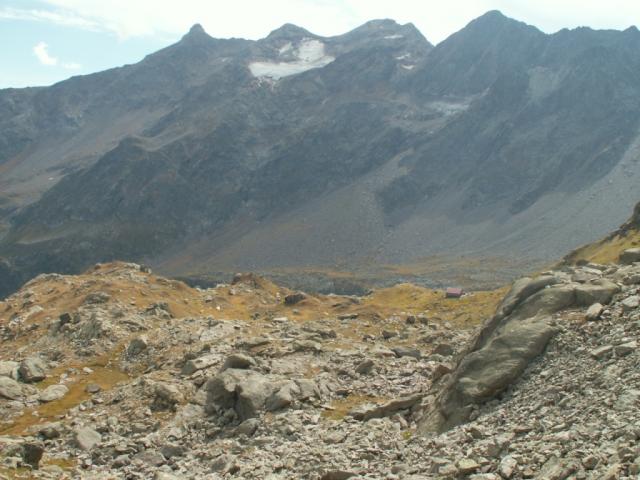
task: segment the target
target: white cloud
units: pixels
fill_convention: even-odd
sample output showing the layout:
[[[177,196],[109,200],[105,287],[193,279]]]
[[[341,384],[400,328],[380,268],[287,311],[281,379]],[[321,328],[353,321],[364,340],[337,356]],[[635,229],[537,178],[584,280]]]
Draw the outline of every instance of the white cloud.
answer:
[[[640,19],[640,2],[629,0],[608,0],[604,2],[586,2],[579,0],[450,0],[445,2],[429,0],[182,0],[108,0],[39,0],[43,8],[35,10],[0,8],[0,18],[17,18],[44,21],[91,30],[110,32],[122,39],[152,35],[175,38],[185,33],[192,24],[201,23],[209,34],[218,37],[231,37],[260,38],[284,23],[294,23],[321,35],[333,35],[343,33],[373,18],[392,18],[401,23],[413,22],[431,42],[437,43],[461,28],[474,18],[489,10],[498,9],[507,15],[534,25],[550,34],[562,28],[587,25],[597,28],[610,28],[623,29],[629,26],[630,19]]]
[[[71,12],[62,12],[38,9],[20,9],[8,7],[0,8],[0,19],[13,20],[25,20],[51,23],[63,26],[74,27],[88,30],[99,31],[104,30],[98,23],[79,16]]]
[[[47,43],[41,41],[33,47],[33,52],[41,64],[47,66],[57,66],[59,65],[63,68],[69,70],[78,70],[82,68],[81,64],[74,62],[68,62],[60,63],[57,57],[52,56],[49,52],[49,47]]]
[[[51,66],[56,66],[58,63],[58,58],[51,56],[48,52],[48,45],[44,42],[40,42],[32,48],[35,55],[38,59],[42,65]]]

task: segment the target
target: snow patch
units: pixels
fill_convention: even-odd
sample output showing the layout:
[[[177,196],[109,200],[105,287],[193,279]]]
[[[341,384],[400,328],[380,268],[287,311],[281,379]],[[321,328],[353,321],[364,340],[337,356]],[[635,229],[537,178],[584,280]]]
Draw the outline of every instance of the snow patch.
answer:
[[[450,115],[458,113],[467,110],[471,102],[451,102],[439,101],[430,103],[429,106],[439,112],[445,115]]]
[[[411,54],[409,53],[407,53],[400,56],[395,57],[396,60],[403,60],[411,57]]]
[[[268,77],[276,80],[285,77],[301,73],[312,69],[324,67],[335,60],[335,57],[325,54],[325,45],[320,41],[313,39],[303,39],[293,54],[294,60],[286,62],[272,62],[266,61],[249,63],[249,69],[254,77]],[[293,47],[289,42],[279,50],[280,56],[289,53]]]
[[[401,67],[407,70],[411,70],[415,68],[415,65],[406,65],[402,64]]]
[[[399,39],[405,37],[402,35],[398,34],[395,34],[386,36],[382,37],[385,39]]]
[[[289,52],[293,49],[293,44],[292,46],[291,42],[288,42],[279,49],[279,55],[284,55]]]

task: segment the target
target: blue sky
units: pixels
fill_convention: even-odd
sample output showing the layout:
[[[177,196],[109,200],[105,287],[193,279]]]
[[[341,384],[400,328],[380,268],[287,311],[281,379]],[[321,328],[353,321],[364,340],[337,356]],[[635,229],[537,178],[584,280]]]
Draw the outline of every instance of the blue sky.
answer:
[[[581,0],[385,0],[67,0],[0,0],[0,88],[49,85],[67,78],[139,61],[146,55],[177,41],[195,23],[201,23],[211,36],[222,37],[261,38],[284,23],[294,23],[320,35],[333,35],[343,33],[373,18],[392,18],[401,23],[413,22],[432,43],[438,43],[487,10],[498,9],[507,15],[534,25],[546,32],[552,33],[564,27],[590,26],[594,28],[624,29],[640,22],[640,0],[585,1]]]

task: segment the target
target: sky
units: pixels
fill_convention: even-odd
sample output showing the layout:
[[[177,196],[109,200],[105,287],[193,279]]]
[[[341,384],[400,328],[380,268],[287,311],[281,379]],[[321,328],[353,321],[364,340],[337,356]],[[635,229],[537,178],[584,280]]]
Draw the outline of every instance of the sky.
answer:
[[[82,75],[140,61],[144,56],[178,41],[194,23],[200,23],[211,36],[222,38],[235,37],[258,39],[285,23],[293,23],[319,35],[328,36],[342,34],[372,19],[391,18],[400,23],[413,23],[432,43],[437,44],[485,12],[498,9],[508,16],[533,25],[547,33],[553,33],[563,28],[586,26],[599,29],[625,29],[640,22],[640,0],[339,0],[15,0],[0,0],[0,88],[50,85],[75,75]]]

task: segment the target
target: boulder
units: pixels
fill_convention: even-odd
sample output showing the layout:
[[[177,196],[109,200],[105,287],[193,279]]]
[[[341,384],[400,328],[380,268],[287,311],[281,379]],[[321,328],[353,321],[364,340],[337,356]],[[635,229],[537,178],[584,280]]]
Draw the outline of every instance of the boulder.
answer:
[[[548,286],[560,283],[560,280],[554,275],[542,275],[533,279],[527,277],[517,280],[513,285],[501,303],[497,310],[497,316],[504,317],[512,313],[516,306],[520,304],[525,299],[537,292]]]
[[[233,409],[241,420],[257,417],[260,411],[264,409],[267,398],[274,392],[275,387],[269,378],[256,372],[239,369],[227,369],[207,381],[204,388],[207,393],[205,411],[210,414],[218,410]]]
[[[622,307],[625,312],[628,312],[637,309],[640,305],[640,296],[638,295],[635,295],[628,297],[621,302]]]
[[[86,385],[85,390],[86,392],[91,394],[95,394],[101,391],[102,387],[99,385],[95,383],[90,383]]]
[[[243,421],[235,430],[235,435],[245,435],[249,437],[253,435],[260,426],[260,420],[254,418]]]
[[[182,457],[187,453],[187,449],[184,445],[169,443],[164,445],[160,448],[160,452],[164,458],[169,459],[177,457]]]
[[[266,411],[276,411],[290,406],[294,400],[300,393],[299,387],[292,381],[288,381],[276,391],[272,393],[266,401],[265,405]]]
[[[419,349],[414,348],[399,346],[400,347],[395,347],[391,349],[396,355],[396,356],[400,358],[405,357],[411,357],[417,359],[421,359],[422,355]]]
[[[23,389],[21,384],[11,378],[3,376],[0,376],[0,397],[12,400],[17,400],[23,397]]]
[[[640,262],[640,248],[634,248],[625,250],[621,253],[619,259],[619,263],[628,265],[636,262]]]
[[[2,376],[11,378],[18,381],[19,375],[18,371],[19,367],[19,363],[14,361],[0,361],[0,378]]]
[[[297,399],[304,401],[313,398],[320,398],[320,392],[317,385],[313,380],[307,379],[297,379],[294,381],[297,386]]]
[[[38,435],[42,438],[46,440],[50,440],[52,439],[59,438],[61,434],[63,428],[61,423],[57,422],[51,422],[49,423],[43,424],[38,427]]]
[[[23,445],[22,459],[23,463],[29,466],[36,471],[39,467],[39,464],[42,458],[45,448],[43,442],[28,442]]]
[[[599,302],[598,310],[612,299],[620,289],[617,284],[602,278],[595,278],[586,283],[574,283],[569,281],[569,276],[562,273],[554,273],[531,279],[523,279],[516,282],[501,304],[496,313],[483,327],[463,354],[460,361],[452,373],[442,379],[442,388],[419,425],[422,432],[441,432],[468,420],[476,405],[484,403],[496,397],[518,378],[532,360],[543,352],[556,330],[551,315],[562,310],[579,306],[591,306]],[[594,356],[598,358],[605,354],[598,351]]]
[[[604,306],[600,303],[595,303],[589,307],[585,315],[585,319],[589,321],[593,321],[597,320],[601,317],[602,313],[604,310]]]
[[[18,371],[21,380],[27,383],[39,382],[46,378],[46,364],[39,357],[31,357],[21,361]]]
[[[205,412],[209,414],[233,409],[240,421],[258,417],[264,411],[275,411],[288,407],[296,400],[307,400],[311,398],[320,396],[316,384],[312,380],[302,379],[292,380],[270,375],[264,375],[254,371],[239,369],[226,369],[207,381],[203,387],[206,393]]]
[[[243,421],[250,418],[258,417],[261,411],[264,410],[266,401],[272,394],[274,390],[274,386],[271,380],[263,376],[259,375],[253,377],[251,380],[239,383],[236,388],[237,398],[235,406],[235,410],[238,415],[239,419]]]
[[[296,293],[289,294],[285,296],[284,301],[285,305],[289,305],[289,306],[297,304],[306,299],[306,295],[302,292],[294,292]]]
[[[471,459],[466,458],[459,460],[457,464],[458,472],[464,475],[468,475],[468,474],[472,473],[480,468],[480,465],[475,461]]]
[[[184,401],[184,397],[177,386],[175,385],[164,383],[157,383],[154,388],[154,399],[150,409],[156,411],[160,411],[167,410],[174,411],[176,410],[176,406]]]
[[[231,369],[229,368],[238,369],[249,369],[255,365],[255,360],[251,357],[245,354],[231,354],[225,361],[223,365],[222,370]]]
[[[74,446],[86,451],[90,450],[101,442],[102,439],[100,433],[89,427],[77,427],[73,433],[73,442]]]
[[[593,349],[589,352],[592,357],[596,359],[600,359],[608,356],[612,353],[613,349],[613,346],[609,345],[604,345]]]
[[[105,292],[94,292],[87,295],[84,300],[84,305],[90,305],[103,304],[108,302],[112,298],[109,294]]]
[[[626,356],[638,350],[638,344],[636,340],[628,342],[616,346],[614,349],[615,355],[619,357]]]
[[[61,384],[53,385],[48,387],[41,392],[39,396],[39,400],[44,403],[53,401],[58,400],[62,398],[67,394],[69,390],[66,386]]]
[[[521,320],[541,316],[548,315],[570,307],[576,305],[576,287],[572,284],[555,285],[542,289],[526,299],[513,311],[509,317],[510,321]]]
[[[370,359],[365,359],[355,367],[355,372],[361,375],[366,375],[370,373],[373,369],[375,365],[375,363]]]
[[[511,322],[501,331],[496,334],[489,344],[483,348],[468,355],[461,363],[458,368],[459,381],[457,387],[457,391],[468,400],[478,403],[492,398],[502,391],[516,379],[520,376],[530,361],[541,353],[556,330],[550,323],[549,317],[525,322]]]
[[[131,340],[128,345],[126,351],[126,358],[133,358],[139,355],[143,352],[147,350],[148,346],[148,342],[147,337],[143,335],[144,336],[137,337]]]
[[[211,366],[216,364],[219,360],[219,356],[215,354],[210,354],[186,361],[184,365],[181,370],[181,375],[191,375],[197,371],[205,369]]]
[[[620,287],[616,284],[606,279],[598,279],[589,284],[581,284],[576,286],[576,306],[586,306],[591,305],[594,303],[609,304],[611,301],[614,295],[620,291]]]

